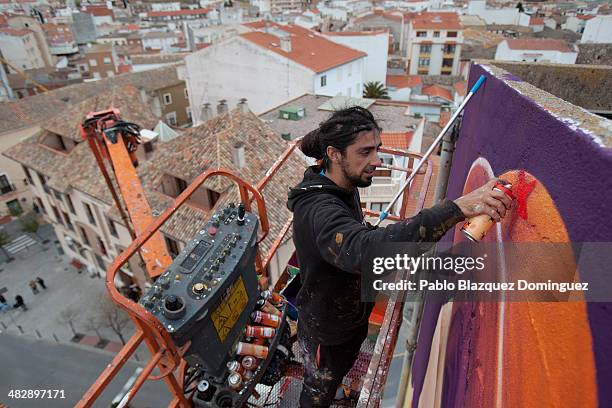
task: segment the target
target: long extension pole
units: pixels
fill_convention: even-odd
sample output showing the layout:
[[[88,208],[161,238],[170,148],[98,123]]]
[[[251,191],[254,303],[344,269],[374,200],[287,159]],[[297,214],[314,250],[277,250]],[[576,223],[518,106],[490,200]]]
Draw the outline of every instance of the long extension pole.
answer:
[[[389,214],[390,210],[402,194],[404,190],[408,187],[420,169],[436,148],[446,133],[451,127],[472,97],[480,87],[486,78],[483,74],[478,80],[471,89],[464,100],[448,122],[441,131],[437,137],[418,163],[406,180],[404,184],[396,194],[385,210],[380,215],[378,220],[374,224],[375,227],[381,223]]]

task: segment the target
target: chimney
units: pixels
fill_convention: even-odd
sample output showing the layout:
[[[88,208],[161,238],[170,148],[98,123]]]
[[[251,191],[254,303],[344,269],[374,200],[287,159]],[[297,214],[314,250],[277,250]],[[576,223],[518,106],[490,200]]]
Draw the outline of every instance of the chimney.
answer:
[[[201,119],[200,117],[201,122],[205,122],[212,118],[214,116],[212,111],[211,104],[207,102],[208,103],[204,103],[201,109]]]
[[[232,152],[232,156],[233,162],[236,168],[239,169],[243,168],[245,165],[245,150],[244,143],[242,142],[235,142],[233,145]]]
[[[237,108],[243,113],[247,113],[249,112],[249,108],[247,103],[247,99],[245,98],[241,98],[239,101],[238,105],[237,103]]]
[[[138,88],[139,94],[141,101],[143,104],[147,104],[148,100],[147,94],[145,89],[143,86],[139,86]]]
[[[292,46],[291,37],[289,36],[285,36],[280,39],[280,47],[282,51],[289,53],[292,51]]]
[[[219,100],[219,102],[217,106],[217,114],[220,115],[224,114],[228,112],[228,108],[227,101],[223,99],[221,100]]]

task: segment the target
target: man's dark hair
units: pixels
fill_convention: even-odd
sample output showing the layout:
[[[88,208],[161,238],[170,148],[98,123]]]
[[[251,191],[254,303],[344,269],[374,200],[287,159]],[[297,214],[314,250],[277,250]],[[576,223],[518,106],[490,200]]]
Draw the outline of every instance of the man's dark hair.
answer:
[[[367,109],[358,106],[337,110],[325,121],[321,123],[318,128],[305,135],[301,142],[300,148],[305,155],[319,160],[323,160],[322,164],[324,169],[329,169],[331,162],[326,152],[328,145],[340,150],[344,154],[346,147],[354,143],[359,133],[363,131],[381,130],[377,122],[371,112]]]

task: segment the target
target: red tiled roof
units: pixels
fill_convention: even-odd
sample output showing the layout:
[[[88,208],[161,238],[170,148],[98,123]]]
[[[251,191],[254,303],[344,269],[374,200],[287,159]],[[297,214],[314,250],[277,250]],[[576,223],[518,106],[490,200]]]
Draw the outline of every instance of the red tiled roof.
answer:
[[[325,35],[332,36],[370,36],[377,35],[389,32],[389,31],[388,27],[384,29],[372,31],[353,31],[331,32],[325,32]]]
[[[590,15],[577,15],[576,18],[583,20],[589,20],[595,17],[596,16]]]
[[[114,15],[113,10],[108,8],[105,6],[85,6],[84,12],[91,15],[100,17],[101,16],[109,16],[113,17]]]
[[[4,28],[0,28],[0,33],[3,33],[12,36],[20,37],[29,34],[34,32],[28,29],[24,29]]]
[[[274,23],[267,23],[276,30],[280,30],[288,34],[292,43],[292,48],[291,52],[286,52],[280,49],[280,38],[275,35],[260,31],[255,31],[242,34],[239,36],[259,46],[286,57],[301,65],[310,69],[317,73],[323,72],[338,66],[366,56],[367,54],[342,45],[338,44],[319,35],[310,30],[294,25],[281,25]],[[265,22],[261,21],[250,23],[246,23],[245,26],[256,29],[260,29],[265,28]]]
[[[399,132],[381,132],[381,141],[384,147],[399,149],[408,149],[414,132],[410,131],[405,133]]]
[[[453,88],[457,94],[464,96],[467,94],[467,81],[460,81],[453,84]]]
[[[544,20],[543,18],[535,17],[531,17],[529,23],[530,26],[540,25],[544,25]]]
[[[310,12],[314,14],[320,14],[320,11],[317,9],[310,9],[305,11]]]
[[[560,39],[507,39],[506,41],[510,49],[517,50],[553,50],[563,52],[572,52],[568,45],[567,41]]]
[[[451,12],[422,12],[424,13],[413,14],[411,18],[411,22],[414,29],[433,29],[460,30],[464,28],[457,13]]]
[[[386,75],[386,82],[387,86],[393,86],[399,89],[406,88],[412,88],[422,84],[422,80],[419,76],[415,75]]]
[[[370,17],[375,16],[380,16],[386,19],[395,21],[400,22],[402,21],[402,16],[400,15],[394,14],[380,10],[375,10],[374,13],[359,17],[355,19],[355,23],[363,21]]]
[[[186,9],[166,11],[151,11],[146,14],[150,17],[176,16],[195,15],[206,14],[211,10],[206,8],[199,8],[197,9]]]
[[[195,43],[196,50],[200,50],[208,47],[212,44],[208,43],[197,43],[196,45]]]
[[[433,97],[440,97],[450,102],[454,101],[450,91],[447,89],[438,85],[431,85],[423,88],[422,91],[423,94]]]

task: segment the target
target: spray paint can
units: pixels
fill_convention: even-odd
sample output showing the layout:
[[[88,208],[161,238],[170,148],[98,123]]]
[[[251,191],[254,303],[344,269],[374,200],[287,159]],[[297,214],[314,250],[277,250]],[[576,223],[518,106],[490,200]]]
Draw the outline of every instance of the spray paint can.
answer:
[[[256,369],[258,365],[257,359],[255,357],[251,356],[244,356],[241,363],[244,369],[247,370],[251,371]]]
[[[480,242],[495,223],[495,220],[489,215],[485,214],[481,214],[467,220],[461,228],[462,233],[469,239],[474,242]],[[515,198],[511,190],[512,185],[509,183],[504,184],[497,182],[493,188],[493,190],[502,192],[511,199]]]
[[[234,360],[227,363],[227,367],[230,372],[235,372],[242,375],[246,369],[237,361]]]
[[[256,326],[246,325],[245,332],[246,336],[260,338],[272,338],[275,336],[276,332],[275,328],[260,326]]]
[[[236,353],[239,355],[248,356],[252,356],[263,359],[267,358],[268,352],[268,347],[261,345],[239,342],[236,349]]]
[[[244,376],[244,381],[247,382],[253,378],[254,374],[254,372],[249,370],[246,370]]]
[[[198,397],[205,400],[208,400],[212,398],[212,394],[214,390],[210,385],[210,383],[206,380],[201,380],[197,385],[197,387]]]
[[[257,307],[262,311],[266,313],[269,313],[278,316],[282,316],[282,312],[281,312],[267,300],[265,299],[259,299],[257,302]]]
[[[261,297],[268,300],[275,304],[279,304],[283,301],[283,297],[279,294],[275,292],[269,290],[261,292]]]
[[[239,391],[242,387],[243,382],[240,374],[234,372],[228,376],[228,384],[230,388],[236,391]]]
[[[251,313],[252,320],[256,323],[260,323],[266,326],[277,328],[280,326],[280,317],[275,315],[259,311],[255,311]]]

